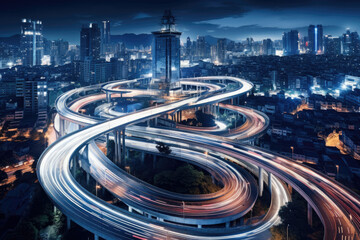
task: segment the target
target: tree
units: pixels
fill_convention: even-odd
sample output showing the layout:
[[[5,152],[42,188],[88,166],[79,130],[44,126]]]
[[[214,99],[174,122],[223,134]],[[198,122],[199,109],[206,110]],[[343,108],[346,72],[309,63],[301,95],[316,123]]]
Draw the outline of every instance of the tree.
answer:
[[[213,115],[204,113],[201,111],[199,110],[195,113],[197,121],[200,122],[202,127],[212,127],[216,125],[215,123],[215,119]]]
[[[0,170],[0,182],[2,182],[7,179],[8,179],[8,176],[6,172],[2,170]]]
[[[289,224],[288,231],[289,235],[289,239],[293,240],[297,240],[308,239],[308,235],[311,230],[307,222],[307,202],[297,193],[295,191],[292,197],[292,201],[288,203],[280,209],[279,213],[282,223],[272,228],[271,231],[273,239],[282,239],[286,239],[286,233],[287,227]]]
[[[156,147],[159,152],[164,154],[168,155],[173,151],[169,148],[171,147],[167,145],[166,144],[161,142],[157,142],[157,143]]]
[[[14,174],[17,180],[21,178],[23,174],[22,175],[22,170],[18,170],[14,172]]]

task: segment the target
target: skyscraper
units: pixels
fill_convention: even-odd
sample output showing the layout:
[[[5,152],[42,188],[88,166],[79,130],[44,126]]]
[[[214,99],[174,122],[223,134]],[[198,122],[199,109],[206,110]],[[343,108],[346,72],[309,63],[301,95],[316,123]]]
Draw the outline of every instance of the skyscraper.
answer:
[[[86,58],[84,57],[90,57],[94,60],[98,60],[100,57],[100,46],[101,40],[100,33],[100,29],[97,24],[91,23],[88,26],[84,25],[81,30],[80,37],[80,56],[82,61]]]
[[[224,39],[218,39],[217,44],[217,61],[221,64],[225,64],[226,50],[226,39],[222,38]]]
[[[318,26],[310,25],[308,29],[308,45],[309,53],[314,54],[324,53],[323,52],[323,29],[322,25],[316,25]]]
[[[42,31],[42,21],[33,21],[30,19],[22,19],[21,28],[21,33],[20,46],[22,58],[22,63],[26,66],[30,66],[41,65],[41,60],[43,56],[44,47]]]
[[[346,55],[359,55],[360,53],[360,41],[359,36],[357,32],[351,32],[349,31],[351,30],[347,29],[346,33],[343,34],[342,39],[342,53]]]
[[[110,43],[110,21],[106,20],[107,21],[102,21],[101,38],[101,53],[104,54],[107,52],[108,52],[108,48]]]
[[[338,37],[333,37],[330,35],[325,35],[324,40],[324,53],[327,55],[340,55],[341,53],[341,39]]]
[[[160,80],[159,88],[165,91],[166,94],[169,95],[171,91],[175,91],[180,89],[179,83],[178,81],[180,77],[180,38],[181,32],[177,32],[175,29],[175,18],[172,14],[170,10],[166,10],[164,14],[161,21],[162,25],[162,30],[153,32],[154,38],[154,43],[152,49],[152,78]]]
[[[265,39],[262,41],[261,50],[261,54],[264,55],[275,55],[275,50],[273,42],[271,39]]]
[[[283,44],[284,56],[293,55],[299,54],[299,34],[297,30],[292,30],[289,32],[285,32],[283,35]]]
[[[206,41],[204,36],[199,36],[197,37],[196,46],[196,54],[199,59],[207,58],[206,57]]]

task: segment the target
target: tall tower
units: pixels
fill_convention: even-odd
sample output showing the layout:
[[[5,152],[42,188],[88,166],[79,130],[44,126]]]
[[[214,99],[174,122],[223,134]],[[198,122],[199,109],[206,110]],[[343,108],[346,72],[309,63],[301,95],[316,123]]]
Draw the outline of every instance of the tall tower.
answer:
[[[30,66],[41,65],[41,60],[43,56],[44,47],[43,43],[42,26],[42,21],[33,21],[29,19],[22,19],[21,30],[21,35],[20,46],[22,58],[23,65]]]
[[[104,54],[108,51],[108,46],[110,43],[110,21],[106,20],[107,21],[102,21],[101,41],[101,53]]]
[[[86,58],[84,57],[90,57],[94,60],[98,60],[100,57],[100,46],[101,40],[100,33],[100,29],[97,24],[91,23],[88,26],[84,25],[81,30],[80,37],[80,56],[82,61]]]
[[[152,33],[154,37],[154,41],[152,49],[152,76],[153,80],[158,82],[159,89],[164,91],[166,95],[170,95],[180,90],[180,86],[179,82],[180,76],[180,38],[181,32],[177,32],[175,29],[175,18],[172,14],[170,10],[166,10],[161,20],[162,27],[160,31],[156,31]]]
[[[308,29],[309,48],[309,53],[313,54],[322,53],[323,51],[323,29],[322,25],[316,25],[318,26],[310,25]]]

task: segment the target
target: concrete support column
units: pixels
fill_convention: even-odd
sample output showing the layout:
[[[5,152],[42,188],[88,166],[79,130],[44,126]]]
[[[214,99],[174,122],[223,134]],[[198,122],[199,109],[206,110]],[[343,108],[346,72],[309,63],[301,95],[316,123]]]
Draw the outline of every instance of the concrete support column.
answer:
[[[117,131],[115,130],[113,131],[114,139],[114,158],[113,160],[116,164],[118,157],[118,144]]]
[[[111,94],[108,92],[106,92],[106,98],[108,103],[112,102],[111,101]]]
[[[154,125],[157,126],[158,120],[157,116],[155,119],[154,117]]]
[[[272,173],[268,172],[268,187],[271,195],[272,191]]]
[[[94,234],[94,240],[99,240],[99,236],[96,234]]]
[[[231,98],[231,105],[234,105],[234,100],[235,99]]]
[[[60,137],[64,136],[65,134],[65,120],[60,117],[59,120],[60,118],[60,126],[59,133]]]
[[[313,211],[311,206],[308,202],[307,205],[307,215],[308,225],[312,226],[313,222],[312,219]]]
[[[130,206],[128,206],[128,211],[132,213],[133,212],[133,208]]]
[[[144,152],[141,152],[141,163],[144,164],[145,154]]]
[[[57,210],[56,206],[54,204],[53,212],[54,210],[54,216],[56,214]]]
[[[90,177],[90,175],[87,171],[86,173],[86,184],[89,185]]]
[[[153,155],[153,168],[156,168],[156,155]]]
[[[107,133],[106,136],[106,144],[108,144],[109,140],[109,133]]]
[[[67,216],[67,230],[70,230],[71,228],[71,218]]]
[[[262,197],[263,189],[263,175],[262,173],[263,171],[262,167],[257,168],[259,169],[258,183],[259,187],[259,196]]]
[[[225,227],[228,228],[230,228],[230,221],[229,221],[225,223]]]
[[[202,228],[202,225],[198,224],[197,227],[198,228]]]
[[[125,138],[125,126],[122,131],[122,160],[126,159],[125,158],[126,149]]]

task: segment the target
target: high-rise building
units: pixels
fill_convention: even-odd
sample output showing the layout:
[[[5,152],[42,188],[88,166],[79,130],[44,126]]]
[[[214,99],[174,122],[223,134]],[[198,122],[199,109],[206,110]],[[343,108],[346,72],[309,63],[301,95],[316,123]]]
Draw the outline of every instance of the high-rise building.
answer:
[[[318,26],[310,25],[308,29],[308,45],[309,53],[314,54],[319,54],[323,53],[323,45],[324,47],[323,40],[323,29],[322,25],[316,25]]]
[[[190,58],[191,55],[192,43],[189,36],[188,38],[187,36],[186,47],[185,52],[185,56],[188,58]]]
[[[341,39],[338,37],[333,37],[330,35],[325,35],[324,40],[324,53],[327,55],[340,55],[341,53]]]
[[[299,54],[299,34],[297,30],[292,30],[289,32],[285,32],[283,35],[283,46],[284,56],[293,55]]]
[[[97,24],[93,23],[88,24],[90,25],[84,25],[81,30],[80,37],[80,59],[83,60],[87,57],[92,57],[93,60],[98,60],[100,57],[100,46],[101,44],[100,29]]]
[[[204,36],[199,36],[197,37],[196,46],[196,54],[199,59],[207,58],[206,57],[206,41]]]
[[[261,49],[260,53],[262,54],[260,55],[275,55],[275,50],[273,42],[271,39],[264,39],[262,42]]]
[[[41,61],[43,56],[44,46],[42,30],[43,30],[42,21],[33,21],[30,19],[22,19],[21,27],[20,50],[21,48],[22,62],[24,66],[30,66],[41,65]]]
[[[343,34],[342,39],[342,53],[346,55],[359,55],[360,53],[360,41],[359,36],[357,32],[351,32],[349,31],[351,30],[347,29],[346,33]]]
[[[102,54],[106,54],[108,51],[109,45],[111,40],[110,37],[111,37],[110,32],[110,21],[106,20],[107,21],[102,21],[101,38],[101,52]]]
[[[226,62],[225,63],[226,51],[226,39],[224,38],[220,39],[218,39],[217,44],[217,60],[219,64],[225,64]]]
[[[50,56],[51,64],[56,65],[60,65],[64,64],[66,60],[66,56],[68,52],[69,48],[69,44],[68,42],[61,39],[55,41],[51,41],[50,52]]]
[[[152,78],[156,80],[160,80],[159,88],[165,91],[165,94],[170,94],[170,90],[173,91],[180,89],[179,81],[180,77],[180,38],[181,32],[175,31],[175,18],[172,14],[170,10],[166,10],[164,14],[161,21],[162,25],[162,29],[160,31],[156,31],[152,33],[154,37],[154,41],[152,49]]]

